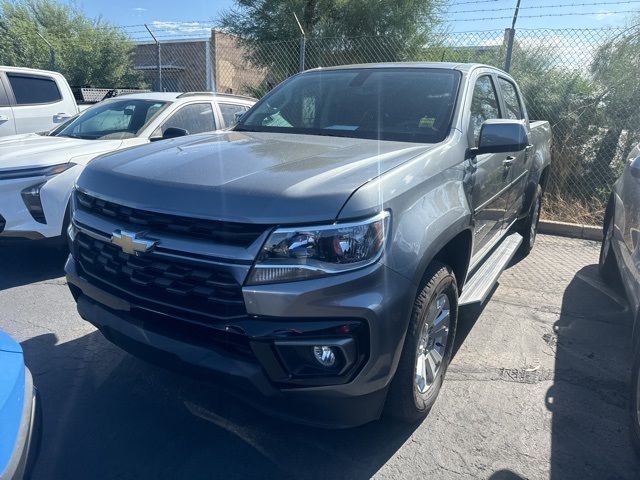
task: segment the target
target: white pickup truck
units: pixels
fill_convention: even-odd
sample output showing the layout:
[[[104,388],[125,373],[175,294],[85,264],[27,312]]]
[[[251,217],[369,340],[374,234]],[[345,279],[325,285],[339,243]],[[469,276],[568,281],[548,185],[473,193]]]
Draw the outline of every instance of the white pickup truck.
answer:
[[[70,86],[63,75],[57,72],[16,67],[0,66],[0,137],[17,134],[48,131],[80,112]]]

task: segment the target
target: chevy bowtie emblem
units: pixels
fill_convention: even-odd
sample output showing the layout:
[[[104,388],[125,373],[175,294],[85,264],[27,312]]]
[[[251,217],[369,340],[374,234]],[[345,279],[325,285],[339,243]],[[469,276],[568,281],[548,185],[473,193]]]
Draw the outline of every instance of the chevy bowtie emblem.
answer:
[[[138,238],[136,233],[123,230],[117,230],[113,232],[110,240],[112,244],[120,247],[125,254],[137,255],[140,253],[145,253],[151,251],[156,245],[158,241],[141,238]]]

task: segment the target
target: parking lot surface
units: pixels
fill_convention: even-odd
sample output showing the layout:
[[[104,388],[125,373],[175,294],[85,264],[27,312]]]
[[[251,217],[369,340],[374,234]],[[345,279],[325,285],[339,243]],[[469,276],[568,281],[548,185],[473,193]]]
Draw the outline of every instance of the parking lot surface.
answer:
[[[21,342],[43,402],[44,427],[41,451],[34,474],[35,479],[242,478],[363,478],[622,479],[640,478],[640,468],[629,444],[628,419],[631,320],[624,300],[600,281],[597,268],[598,243],[540,235],[532,255],[507,269],[485,307],[462,311],[455,354],[438,401],[424,423],[406,426],[387,419],[347,431],[328,431],[293,425],[261,414],[211,384],[169,372],[136,359],[108,343],[92,326],[80,319],[63,277],[64,253],[42,243],[0,242],[0,327]]]

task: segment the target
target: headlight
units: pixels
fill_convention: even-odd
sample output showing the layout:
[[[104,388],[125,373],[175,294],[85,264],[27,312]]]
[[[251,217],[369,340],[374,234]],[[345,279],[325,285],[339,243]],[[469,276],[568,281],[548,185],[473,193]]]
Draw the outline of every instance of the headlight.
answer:
[[[382,254],[389,223],[389,213],[385,211],[371,218],[361,221],[328,225],[277,229],[269,237],[260,251],[256,263],[249,276],[248,285],[255,285],[308,279],[340,273],[364,267],[377,261]]]
[[[22,178],[39,177],[51,177],[59,174],[75,166],[77,164],[70,162],[44,167],[37,167],[16,169],[0,171],[0,180],[18,179]]]

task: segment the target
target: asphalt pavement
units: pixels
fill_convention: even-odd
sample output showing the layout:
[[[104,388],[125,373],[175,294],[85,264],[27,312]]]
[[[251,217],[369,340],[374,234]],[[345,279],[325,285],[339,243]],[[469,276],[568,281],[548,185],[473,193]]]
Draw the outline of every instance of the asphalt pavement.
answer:
[[[424,422],[408,426],[386,419],[355,429],[339,431],[314,429],[287,423],[264,415],[206,382],[186,377],[143,362],[113,346],[78,315],[63,276],[64,252],[43,242],[0,242],[0,327],[20,341],[42,399],[44,419],[42,444],[33,479],[70,479],[359,478],[624,479],[640,479],[640,463],[629,445],[628,417],[631,320],[624,299],[599,279],[597,267],[598,243],[541,235],[532,254],[505,271],[486,305],[462,311],[454,357],[438,401]]]

